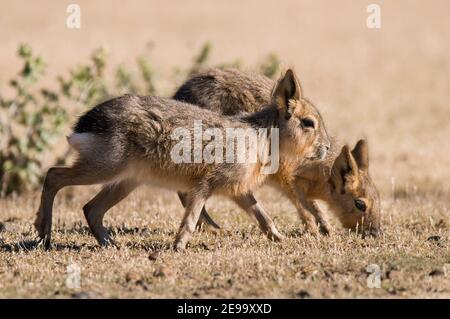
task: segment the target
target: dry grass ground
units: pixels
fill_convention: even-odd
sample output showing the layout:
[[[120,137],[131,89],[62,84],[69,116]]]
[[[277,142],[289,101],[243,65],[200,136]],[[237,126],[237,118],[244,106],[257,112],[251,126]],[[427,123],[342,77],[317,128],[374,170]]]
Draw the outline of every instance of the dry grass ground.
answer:
[[[218,235],[207,231],[196,234],[187,253],[175,253],[169,249],[181,218],[182,210],[174,192],[142,188],[108,213],[107,223],[115,233],[121,249],[99,249],[89,233],[80,208],[93,194],[94,188],[72,188],[56,198],[54,218],[54,250],[31,249],[22,241],[33,239],[32,223],[38,203],[38,192],[0,201],[0,297],[319,297],[450,297],[450,124],[450,54],[448,2],[435,0],[425,4],[421,1],[380,1],[383,22],[381,30],[368,30],[365,24],[367,3],[350,1],[223,2],[197,1],[195,6],[182,2],[164,3],[137,1],[117,11],[118,4],[110,5],[80,1],[84,16],[82,29],[77,32],[64,29],[65,5],[48,2],[35,6],[6,0],[0,13],[1,61],[0,85],[4,85],[11,72],[17,69],[13,55],[19,41],[28,41],[51,62],[50,76],[64,70],[99,44],[109,44],[113,63],[127,61],[141,50],[150,39],[157,45],[151,50],[160,83],[169,93],[175,83],[168,83],[172,67],[189,61],[194,51],[206,40],[213,41],[215,62],[225,62],[238,57],[251,68],[266,53],[276,51],[286,65],[294,65],[302,80],[305,92],[321,110],[330,131],[345,142],[353,143],[361,136],[367,137],[370,145],[372,175],[381,192],[384,235],[378,239],[362,239],[341,231],[330,237],[313,238],[303,232],[293,208],[282,195],[269,188],[258,190],[257,195],[287,238],[282,244],[267,241],[245,214],[224,198],[213,198],[208,204],[213,216],[224,228]],[[81,289],[66,288],[66,268],[71,262],[81,266]],[[366,266],[377,263],[381,269],[381,289],[368,289]],[[154,261],[148,258],[155,251],[162,253]]]
[[[384,200],[384,236],[379,239],[362,239],[342,231],[330,237],[314,238],[302,232],[293,209],[281,195],[268,188],[260,191],[258,195],[264,202],[287,239],[281,243],[274,243],[267,240],[245,214],[224,198],[213,199],[209,204],[210,210],[224,228],[216,235],[208,231],[197,233],[186,253],[176,253],[170,249],[183,211],[174,193],[143,188],[111,211],[107,219],[119,242],[121,248],[99,249],[83,220],[79,204],[91,198],[89,192],[62,195],[56,202],[54,249],[49,251],[27,247],[27,243],[21,241],[33,238],[30,223],[37,199],[33,196],[1,202],[2,218],[9,221],[1,234],[0,297],[66,297],[86,295],[92,297],[200,297],[316,297],[450,297],[450,260],[448,223],[444,221],[448,216],[448,199],[442,194],[416,194],[393,201],[389,198]],[[66,286],[67,266],[73,263],[81,266],[81,289],[70,289]],[[379,264],[381,272],[381,289],[368,289],[366,268],[370,264]],[[159,254],[154,261],[148,257]]]

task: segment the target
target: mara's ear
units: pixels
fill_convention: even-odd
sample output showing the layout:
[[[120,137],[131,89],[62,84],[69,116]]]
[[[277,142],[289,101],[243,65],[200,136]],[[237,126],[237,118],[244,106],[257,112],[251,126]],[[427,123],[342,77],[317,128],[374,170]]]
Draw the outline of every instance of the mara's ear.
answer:
[[[360,139],[357,143],[352,151],[352,154],[357,164],[358,168],[364,171],[367,171],[369,166],[369,159],[368,144],[366,140],[362,139]]]
[[[351,175],[356,176],[358,173],[358,168],[355,160],[352,155],[348,146],[344,145],[339,155],[335,160],[331,172],[331,181],[335,189],[339,192],[343,193],[347,175]]]
[[[288,69],[284,75],[279,79],[272,92],[272,99],[284,115],[286,119],[289,119],[292,114],[293,110],[289,103],[290,100],[295,100],[299,101],[302,97],[302,90],[298,80],[294,73],[292,69]],[[301,102],[296,104],[301,105]]]

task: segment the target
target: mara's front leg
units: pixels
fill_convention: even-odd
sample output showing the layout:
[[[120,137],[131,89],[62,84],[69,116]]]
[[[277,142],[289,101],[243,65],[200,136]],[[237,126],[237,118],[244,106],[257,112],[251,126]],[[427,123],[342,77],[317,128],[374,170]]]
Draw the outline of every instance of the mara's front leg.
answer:
[[[190,192],[186,194],[185,203],[185,213],[177,235],[174,246],[175,250],[183,250],[186,246],[194,231],[200,217],[201,212],[204,205],[211,192],[208,188],[204,187],[199,189],[193,188]]]
[[[234,201],[251,216],[255,218],[259,225],[263,233],[267,235],[269,239],[276,241],[280,241],[284,239],[284,235],[280,234],[271,218],[270,218],[261,205],[257,202],[252,193],[247,194],[239,196],[232,197]]]
[[[294,205],[300,218],[304,224],[307,231],[314,235],[316,235],[320,232],[317,224],[316,219],[312,211],[314,208],[307,199],[304,192],[301,190],[287,185],[283,187],[285,192],[288,196],[290,200]]]
[[[333,230],[333,229],[329,223],[324,212],[320,209],[315,201],[307,200],[307,204],[308,208],[314,216],[317,224],[319,225],[319,229],[322,234],[327,235],[331,234]]]

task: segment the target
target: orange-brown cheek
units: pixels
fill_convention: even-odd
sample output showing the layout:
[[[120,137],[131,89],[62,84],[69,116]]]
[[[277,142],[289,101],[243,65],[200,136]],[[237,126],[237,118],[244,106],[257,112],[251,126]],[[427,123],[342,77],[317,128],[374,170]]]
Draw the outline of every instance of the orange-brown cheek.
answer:
[[[308,146],[309,146],[305,136],[300,132],[295,129],[293,129],[293,146],[298,150],[302,150],[303,152],[308,150]]]
[[[309,145],[314,144],[314,136],[308,132],[304,132],[301,128],[297,129],[299,130],[297,135],[298,139],[302,143],[306,145]]]

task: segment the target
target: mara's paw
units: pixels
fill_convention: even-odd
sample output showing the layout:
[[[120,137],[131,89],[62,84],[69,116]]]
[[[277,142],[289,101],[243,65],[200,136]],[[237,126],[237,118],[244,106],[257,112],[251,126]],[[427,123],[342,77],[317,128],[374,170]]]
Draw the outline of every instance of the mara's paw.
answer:
[[[174,251],[179,252],[185,251],[186,249],[186,244],[176,243],[175,242],[173,249],[174,247]]]
[[[317,237],[319,236],[321,232],[318,226],[314,223],[306,223],[305,226],[306,233],[307,233],[315,237]]]
[[[330,235],[331,236],[333,232],[333,228],[330,225],[326,224],[320,224],[319,226],[319,230],[321,234],[326,236]]]
[[[279,231],[275,229],[275,230],[270,231],[267,233],[267,237],[271,240],[277,242],[279,242],[285,239],[285,236],[278,232]]]
[[[179,238],[178,240],[177,238],[173,246],[173,247],[175,251],[180,252],[185,250],[187,245],[187,241],[182,239],[183,238]]]
[[[51,238],[50,234],[45,234],[43,235],[39,235],[39,239],[37,243],[39,247],[40,246],[42,247],[46,250],[47,250],[51,249]]]
[[[110,236],[106,236],[99,239],[100,238],[96,238],[101,248],[111,248],[116,247],[114,248],[120,249],[120,247]]]
[[[98,243],[102,248],[114,247],[118,248],[118,246],[107,230],[103,227],[95,228],[96,227],[91,227],[91,231]]]

